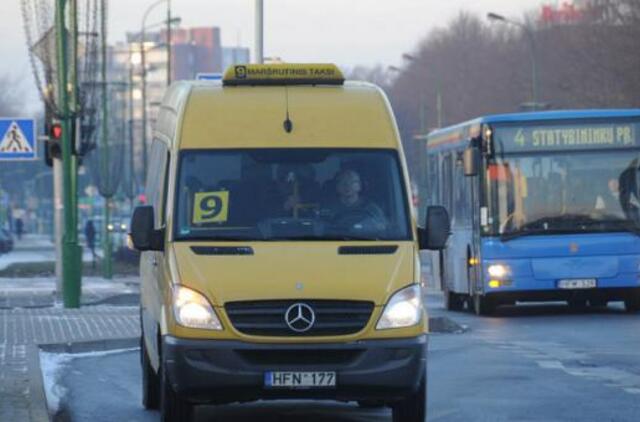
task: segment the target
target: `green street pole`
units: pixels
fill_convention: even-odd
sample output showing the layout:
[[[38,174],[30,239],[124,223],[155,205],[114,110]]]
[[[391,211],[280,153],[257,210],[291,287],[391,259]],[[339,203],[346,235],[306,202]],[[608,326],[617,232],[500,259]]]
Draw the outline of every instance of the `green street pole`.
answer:
[[[102,101],[102,134],[101,138],[103,159],[101,161],[101,177],[104,184],[108,181],[110,168],[109,163],[109,142],[107,84],[107,47],[106,8],[106,0],[101,0],[102,11],[101,16],[101,31],[102,37],[101,44],[101,69]],[[105,197],[103,239],[103,277],[106,279],[112,279],[112,256],[111,233],[108,228],[110,223],[110,197]]]
[[[77,227],[79,220],[78,205],[79,201],[78,196],[78,169],[79,165],[78,158],[76,154],[78,139],[80,135],[77,123],[79,109],[78,86],[78,13],[77,0],[69,0],[71,12],[70,16],[71,20],[70,24],[73,46],[73,53],[70,72],[71,76],[70,86],[71,94],[71,112],[73,116],[71,121],[72,129],[71,131],[72,137],[70,142],[72,143],[70,164],[71,168],[71,181],[72,203],[71,212],[73,213],[74,227]],[[78,241],[77,234],[74,230],[78,247],[79,280],[79,297],[81,294],[81,281],[83,265],[83,250]]]
[[[65,308],[77,308],[80,304],[81,282],[81,250],[78,244],[77,225],[77,214],[74,209],[75,199],[75,178],[71,147],[72,120],[70,114],[68,90],[67,69],[68,49],[66,33],[65,14],[66,0],[56,0],[56,44],[58,87],[58,102],[61,114],[62,136],[63,195],[64,213],[64,230],[62,250],[63,300]]]

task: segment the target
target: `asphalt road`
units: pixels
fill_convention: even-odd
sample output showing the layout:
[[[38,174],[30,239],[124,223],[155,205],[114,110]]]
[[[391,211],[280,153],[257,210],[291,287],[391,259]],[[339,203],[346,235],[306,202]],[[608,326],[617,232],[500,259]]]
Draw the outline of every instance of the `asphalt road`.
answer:
[[[464,334],[433,334],[430,340],[429,369],[429,420],[437,421],[640,421],[640,315],[628,315],[616,304],[604,309],[575,312],[560,304],[503,308],[496,317],[476,317],[464,312],[447,313],[439,302],[430,299],[431,314],[447,316],[469,327]],[[137,352],[131,352],[75,359],[61,382],[68,389],[65,401],[72,421],[155,421],[160,418],[158,412],[145,412],[140,405],[140,372]],[[227,421],[304,422],[390,421],[390,411],[383,409],[363,410],[354,405],[322,402],[277,402],[197,408],[195,421]]]

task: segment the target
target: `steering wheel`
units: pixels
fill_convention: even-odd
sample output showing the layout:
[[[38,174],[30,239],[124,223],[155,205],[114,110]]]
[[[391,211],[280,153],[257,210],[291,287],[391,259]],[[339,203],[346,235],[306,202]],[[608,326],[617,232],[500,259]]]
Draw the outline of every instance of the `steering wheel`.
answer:
[[[364,208],[349,210],[336,218],[336,225],[354,230],[360,230],[364,229],[371,230],[377,230],[384,229],[386,222],[372,210]]]

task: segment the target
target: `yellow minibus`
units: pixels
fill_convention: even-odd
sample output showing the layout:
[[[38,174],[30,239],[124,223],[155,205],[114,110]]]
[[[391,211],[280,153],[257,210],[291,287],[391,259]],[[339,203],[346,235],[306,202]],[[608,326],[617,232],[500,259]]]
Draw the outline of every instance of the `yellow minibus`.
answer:
[[[392,110],[382,90],[365,82],[347,82],[335,65],[276,64],[235,66],[226,71],[222,82],[177,82],[170,87],[160,107],[151,148],[146,190],[148,205],[135,208],[130,232],[134,246],[141,251],[141,352],[144,407],[161,409],[162,421],[188,421],[194,405],[227,403],[271,399],[324,399],[392,407],[394,421],[426,421],[426,368],[428,320],[423,303],[419,250],[444,248],[450,230],[446,209],[429,207],[424,227],[419,227],[413,216],[406,163]]]

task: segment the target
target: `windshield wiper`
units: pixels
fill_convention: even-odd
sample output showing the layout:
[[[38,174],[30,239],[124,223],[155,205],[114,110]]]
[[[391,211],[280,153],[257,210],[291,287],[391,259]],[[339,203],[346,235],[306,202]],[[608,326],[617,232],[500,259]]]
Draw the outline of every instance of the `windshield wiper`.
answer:
[[[640,236],[640,228],[632,221],[622,219],[615,217],[608,220],[602,220],[603,227],[603,231],[611,230],[628,232]]]
[[[500,235],[500,241],[508,241],[517,238],[525,236],[533,235],[556,234],[564,234],[571,233],[571,231],[559,229],[538,229],[524,228],[518,230],[504,233]]]
[[[305,235],[303,236],[276,236],[262,239],[268,241],[302,241],[300,240],[311,241],[315,240],[324,241],[377,241],[381,239],[374,237],[345,236],[321,236]]]
[[[529,235],[552,234],[563,234],[584,233],[587,226],[601,225],[599,232],[606,231],[610,229],[619,231],[621,230],[633,233],[640,236],[640,228],[631,221],[624,220],[614,216],[603,216],[606,217],[611,217],[611,219],[599,219],[583,214],[567,214],[563,215],[550,217],[543,217],[525,224],[516,230],[511,232],[503,233],[500,237],[501,240],[506,241],[516,238]],[[612,223],[619,225],[614,229],[609,226]],[[557,225],[557,223],[565,223],[562,225]]]
[[[253,237],[233,236],[187,236],[189,237],[181,236],[183,237],[178,237],[174,240],[181,241],[209,241],[213,242],[220,241],[236,241],[240,242],[247,241],[255,241],[260,240]]]

